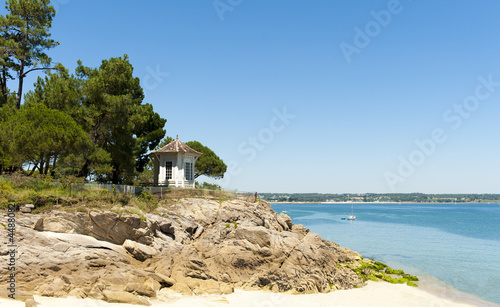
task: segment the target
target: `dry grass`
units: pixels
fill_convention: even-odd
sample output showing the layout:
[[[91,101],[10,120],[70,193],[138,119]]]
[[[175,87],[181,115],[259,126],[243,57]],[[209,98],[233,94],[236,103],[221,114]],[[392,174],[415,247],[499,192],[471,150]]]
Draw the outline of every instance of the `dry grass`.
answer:
[[[122,208],[133,211],[141,216],[145,213],[153,212],[159,207],[167,208],[173,204],[177,203],[179,199],[188,198],[200,198],[216,200],[220,202],[236,198],[236,192],[216,190],[166,188],[157,193],[150,193],[146,188],[138,195],[123,193],[90,187],[79,183],[53,181],[50,177],[45,179],[29,177],[16,174],[12,176],[0,176],[0,208],[6,208],[9,203],[18,205],[31,203],[35,205],[34,213],[49,212],[53,210],[61,210],[75,212],[87,212],[93,209],[111,210],[113,208]]]

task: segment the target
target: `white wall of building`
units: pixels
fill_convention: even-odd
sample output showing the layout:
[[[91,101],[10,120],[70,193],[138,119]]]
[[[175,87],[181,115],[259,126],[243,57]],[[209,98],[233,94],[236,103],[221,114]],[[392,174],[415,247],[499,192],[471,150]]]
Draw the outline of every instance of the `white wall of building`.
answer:
[[[189,155],[182,153],[157,153],[153,158],[154,165],[155,167],[154,172],[155,180],[155,184],[164,185],[172,185],[178,187],[194,187],[194,165],[197,159],[197,157],[193,155]],[[191,171],[193,180],[186,181],[185,170],[185,162],[192,163]],[[172,179],[167,182],[166,177],[166,162],[168,161],[172,162]]]

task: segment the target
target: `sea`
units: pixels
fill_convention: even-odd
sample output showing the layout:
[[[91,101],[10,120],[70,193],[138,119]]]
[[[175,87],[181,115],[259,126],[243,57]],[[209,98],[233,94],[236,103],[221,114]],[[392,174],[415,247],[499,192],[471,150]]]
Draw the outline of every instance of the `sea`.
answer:
[[[383,262],[395,269],[401,269],[420,278],[420,286],[443,296],[480,306],[500,306],[500,203],[490,203],[354,203],[351,208],[351,203],[311,204],[291,203],[287,204],[271,204],[276,213],[284,212],[292,218],[293,224],[301,224],[328,240],[358,252],[364,257]],[[351,213],[352,209],[357,220],[351,221],[346,219]]]

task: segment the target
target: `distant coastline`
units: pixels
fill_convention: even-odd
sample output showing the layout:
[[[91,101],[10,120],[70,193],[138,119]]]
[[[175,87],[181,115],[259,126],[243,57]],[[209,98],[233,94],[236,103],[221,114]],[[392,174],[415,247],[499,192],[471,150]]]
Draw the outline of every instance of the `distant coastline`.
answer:
[[[363,203],[500,203],[500,194],[435,194],[413,193],[357,193],[359,194],[350,193],[339,194],[325,193],[259,193],[259,197],[264,200],[273,203]]]
[[[479,201],[473,202],[419,202],[415,201],[399,202],[355,202],[351,201],[341,202],[318,202],[296,201],[289,201],[279,202],[269,201],[270,204],[479,204],[498,203],[500,203],[496,201],[490,202],[477,202]]]

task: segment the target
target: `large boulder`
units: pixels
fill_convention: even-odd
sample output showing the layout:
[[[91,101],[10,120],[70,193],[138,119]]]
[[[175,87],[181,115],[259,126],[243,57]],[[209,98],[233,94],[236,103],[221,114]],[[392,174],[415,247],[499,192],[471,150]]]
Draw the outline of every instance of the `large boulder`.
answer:
[[[143,244],[126,239],[122,246],[130,253],[131,253],[134,258],[140,261],[144,261],[147,259],[151,258],[157,254],[157,251],[152,247],[147,246]]]

